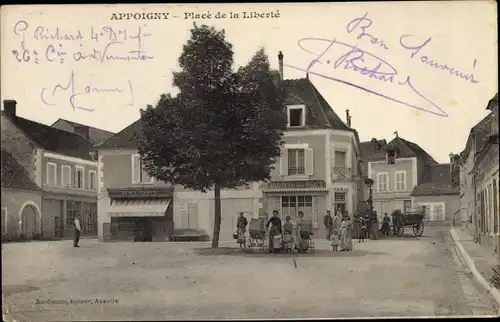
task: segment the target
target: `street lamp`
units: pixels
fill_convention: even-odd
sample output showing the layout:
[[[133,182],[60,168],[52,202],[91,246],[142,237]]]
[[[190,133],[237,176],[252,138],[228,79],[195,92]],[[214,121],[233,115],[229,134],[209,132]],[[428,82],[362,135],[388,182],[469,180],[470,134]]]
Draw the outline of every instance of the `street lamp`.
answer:
[[[367,201],[369,205],[370,209],[370,213],[373,214],[373,204],[372,191],[372,187],[374,183],[373,179],[369,178],[365,178],[364,181],[365,184],[368,185],[369,191],[369,197]]]

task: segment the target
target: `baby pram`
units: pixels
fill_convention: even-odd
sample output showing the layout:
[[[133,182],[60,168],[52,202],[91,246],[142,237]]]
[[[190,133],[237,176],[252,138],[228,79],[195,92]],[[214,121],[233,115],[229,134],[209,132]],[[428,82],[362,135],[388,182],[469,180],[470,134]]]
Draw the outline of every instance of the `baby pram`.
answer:
[[[249,228],[249,247],[261,249],[259,250],[265,250],[267,246],[266,238],[266,234],[264,226],[265,226],[265,220],[263,219],[255,219],[255,218],[250,221]]]

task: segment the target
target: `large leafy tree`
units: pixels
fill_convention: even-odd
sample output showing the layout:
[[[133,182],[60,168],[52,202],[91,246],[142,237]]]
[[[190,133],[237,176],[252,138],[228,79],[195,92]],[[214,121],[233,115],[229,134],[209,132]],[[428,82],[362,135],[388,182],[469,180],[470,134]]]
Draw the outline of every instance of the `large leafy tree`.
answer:
[[[191,30],[191,37],[183,47],[183,51],[178,60],[181,70],[174,73],[173,85],[179,89],[179,93],[175,97],[168,94],[162,95],[155,108],[150,105],[141,112],[142,127],[135,139],[140,154],[149,174],[160,180],[204,192],[214,189],[215,207],[214,226],[212,248],[218,247],[221,219],[221,189],[232,188],[252,182],[269,180],[275,159],[280,155],[281,136],[286,124],[286,117],[283,100],[285,93],[270,68],[268,58],[263,49],[259,50],[248,64],[237,71],[233,71],[233,56],[232,45],[226,41],[224,30],[220,31],[212,27],[195,25]]]

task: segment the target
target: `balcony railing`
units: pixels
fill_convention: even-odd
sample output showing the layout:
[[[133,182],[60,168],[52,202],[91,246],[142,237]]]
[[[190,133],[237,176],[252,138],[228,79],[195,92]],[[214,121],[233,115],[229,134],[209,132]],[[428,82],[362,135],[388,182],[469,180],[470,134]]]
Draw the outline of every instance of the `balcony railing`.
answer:
[[[343,167],[332,167],[331,176],[331,178],[332,182],[337,181],[351,181],[352,179],[352,173],[351,168]]]

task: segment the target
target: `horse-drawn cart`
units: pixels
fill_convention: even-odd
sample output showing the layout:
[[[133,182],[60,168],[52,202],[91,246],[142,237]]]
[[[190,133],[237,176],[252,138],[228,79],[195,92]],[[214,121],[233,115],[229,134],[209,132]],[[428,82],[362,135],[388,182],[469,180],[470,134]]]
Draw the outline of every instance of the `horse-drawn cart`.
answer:
[[[422,210],[403,213],[401,211],[397,210],[392,213],[394,234],[397,236],[403,236],[404,232],[404,227],[412,227],[414,235],[418,237],[422,236],[424,229],[424,222],[423,222],[425,215],[425,208]]]

